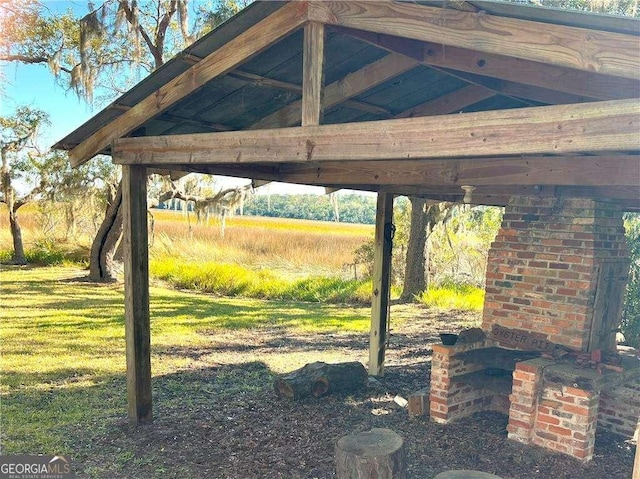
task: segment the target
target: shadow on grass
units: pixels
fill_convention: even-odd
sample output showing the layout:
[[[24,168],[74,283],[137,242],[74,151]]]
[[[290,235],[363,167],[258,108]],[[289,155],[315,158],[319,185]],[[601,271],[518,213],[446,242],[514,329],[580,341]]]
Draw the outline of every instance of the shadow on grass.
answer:
[[[151,292],[151,320],[176,319],[184,326],[191,326],[198,330],[219,329],[250,329],[258,327],[274,327],[283,328],[292,327],[318,329],[344,329],[349,330],[358,329],[363,330],[368,321],[367,310],[362,308],[314,303],[275,301],[239,298],[227,298],[190,294],[165,294],[155,291]]]
[[[496,413],[481,413],[447,426],[431,423],[425,418],[409,419],[405,410],[393,405],[394,392],[386,378],[381,389],[371,388],[350,395],[338,394],[322,398],[308,398],[293,402],[276,398],[271,389],[274,374],[263,361],[251,361],[225,365],[217,365],[154,377],[152,383],[154,398],[154,423],[136,427],[130,426],[126,418],[124,377],[105,375],[95,386],[74,388],[64,392],[36,392],[31,399],[19,394],[8,394],[10,412],[19,405],[31,413],[30,428],[23,428],[19,433],[40,431],[55,438],[64,447],[55,451],[71,457],[79,477],[112,479],[217,478],[334,478],[334,442],[343,435],[376,427],[387,427],[399,433],[405,440],[410,477],[429,477],[448,469],[475,469],[511,477],[529,477],[528,472],[535,470],[539,476],[590,479],[605,477],[629,477],[634,452],[618,436],[599,432],[596,461],[583,465],[570,458],[506,440],[507,417]],[[389,367],[387,373],[393,382],[395,375],[416,375],[412,368]],[[13,446],[7,453],[16,453],[15,444],[21,445],[17,429],[5,437]],[[27,453],[48,452],[46,443],[38,450],[19,450]],[[41,422],[43,413],[48,422]]]
[[[378,384],[358,393],[306,399],[294,402],[276,398],[271,388],[275,373],[261,360],[244,361],[233,355],[246,350],[241,343],[224,350],[226,362],[236,357],[235,363],[219,364],[211,361],[204,366],[153,377],[154,423],[138,427],[131,427],[126,418],[126,383],[124,375],[102,374],[85,367],[61,369],[55,373],[35,375],[40,387],[7,392],[3,398],[4,431],[3,446],[4,453],[62,453],[71,457],[79,477],[111,479],[218,478],[331,478],[334,473],[333,457],[335,441],[343,435],[376,427],[391,428],[405,438],[411,477],[431,477],[445,469],[474,469],[526,478],[528,471],[538,470],[540,477],[551,477],[559,471],[567,472],[561,477],[588,479],[607,477],[628,477],[634,453],[618,438],[600,433],[597,447],[598,461],[584,466],[569,458],[505,440],[506,416],[484,413],[447,426],[437,425],[423,418],[409,420],[405,410],[395,406],[392,400],[395,394],[407,395],[412,380],[424,385],[430,369],[426,362],[389,366]],[[346,347],[357,353],[357,345],[350,336],[319,335],[314,346],[310,337],[303,340],[295,338],[287,344],[293,349]],[[262,344],[270,351],[251,351],[257,356],[277,353],[288,338],[270,338]],[[190,354],[186,348],[177,352]],[[213,346],[205,352],[216,352]]]

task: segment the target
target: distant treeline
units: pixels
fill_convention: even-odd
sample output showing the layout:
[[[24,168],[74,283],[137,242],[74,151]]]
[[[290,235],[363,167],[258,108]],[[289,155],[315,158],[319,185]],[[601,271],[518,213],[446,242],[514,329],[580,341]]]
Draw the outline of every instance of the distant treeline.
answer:
[[[330,195],[297,194],[293,195],[271,194],[273,195],[253,195],[248,198],[244,206],[244,215],[329,221],[336,221],[335,214]],[[371,224],[375,223],[376,205],[375,197],[356,194],[346,194],[337,196],[339,216],[339,222]]]

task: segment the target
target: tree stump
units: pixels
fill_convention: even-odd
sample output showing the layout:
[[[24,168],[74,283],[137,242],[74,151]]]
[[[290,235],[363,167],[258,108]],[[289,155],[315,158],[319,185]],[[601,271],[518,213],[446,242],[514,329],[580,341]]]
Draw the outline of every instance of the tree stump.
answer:
[[[274,382],[274,389],[277,396],[295,400],[311,395],[315,397],[319,397],[338,392],[354,392],[365,388],[367,383],[367,371],[360,362],[349,362],[334,364],[329,364],[322,362],[309,363],[301,368],[278,378]]]
[[[338,440],[335,450],[337,479],[406,479],[406,461],[403,438],[389,429],[375,428],[370,431],[344,436]]]

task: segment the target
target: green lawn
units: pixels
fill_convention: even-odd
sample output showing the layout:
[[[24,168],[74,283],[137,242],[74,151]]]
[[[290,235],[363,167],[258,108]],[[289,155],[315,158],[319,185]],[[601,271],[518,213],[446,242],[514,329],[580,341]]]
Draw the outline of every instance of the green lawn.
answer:
[[[75,458],[99,458],[106,453],[116,469],[130,463],[134,455],[133,445],[114,451],[96,450],[98,439],[118,424],[126,424],[125,361],[123,307],[123,289],[121,284],[94,284],[80,281],[85,272],[75,268],[56,267],[24,268],[3,266],[0,275],[1,306],[0,310],[1,378],[1,449],[3,454],[68,454]],[[154,386],[154,393],[161,398],[161,407],[171,407],[171,402],[188,400],[190,385],[169,379],[177,373],[199,366],[198,359],[191,352],[207,346],[215,334],[250,334],[254,328],[281,328],[285,331],[306,332],[367,331],[369,308],[342,307],[315,303],[297,303],[235,298],[231,299],[181,292],[156,286],[151,288],[152,344],[152,366],[154,378],[167,378]],[[257,370],[255,374],[263,376],[292,369],[289,357],[287,362],[269,364],[269,369]],[[101,477],[98,467],[86,466],[84,472],[88,477]],[[236,383],[251,388],[253,377]]]

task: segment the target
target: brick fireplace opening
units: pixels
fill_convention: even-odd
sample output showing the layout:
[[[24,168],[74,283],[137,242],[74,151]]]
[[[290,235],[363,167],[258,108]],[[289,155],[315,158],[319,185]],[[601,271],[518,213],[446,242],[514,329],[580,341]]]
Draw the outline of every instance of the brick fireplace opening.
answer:
[[[565,453],[584,461],[592,459],[597,425],[632,437],[640,414],[640,369],[636,351],[631,348],[618,348],[616,342],[629,266],[621,209],[614,203],[581,198],[513,197],[506,207],[501,228],[489,252],[482,328],[487,337],[477,342],[459,342],[452,346],[434,345],[431,377],[430,410],[432,421],[447,423],[482,410],[495,410],[509,415],[508,435],[510,439]]]

